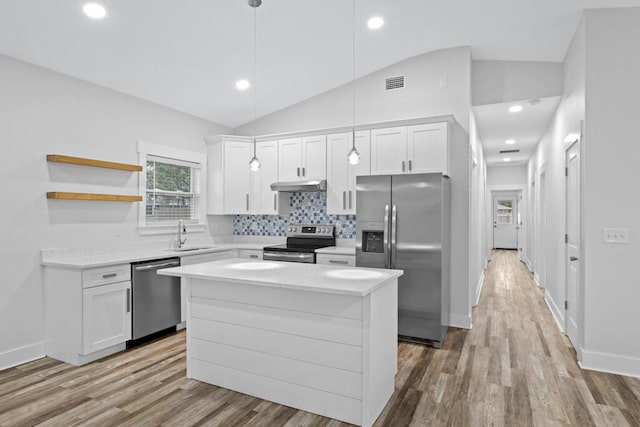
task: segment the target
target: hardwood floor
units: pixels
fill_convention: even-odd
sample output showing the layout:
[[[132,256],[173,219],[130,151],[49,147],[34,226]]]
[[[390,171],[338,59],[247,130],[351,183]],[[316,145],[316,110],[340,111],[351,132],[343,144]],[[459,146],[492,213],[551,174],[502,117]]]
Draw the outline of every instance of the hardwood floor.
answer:
[[[399,345],[399,366],[396,391],[375,426],[477,425],[535,426],[640,426],[640,380],[631,378],[582,370],[577,366],[573,349],[565,336],[560,333],[528,271],[517,259],[514,251],[495,251],[489,266],[480,303],[473,313],[473,331],[451,328],[441,350],[405,343]],[[185,334],[181,332],[149,344],[82,367],[75,367],[47,358],[0,372],[0,425],[49,426],[93,425],[102,426],[345,426],[346,424],[185,378]]]

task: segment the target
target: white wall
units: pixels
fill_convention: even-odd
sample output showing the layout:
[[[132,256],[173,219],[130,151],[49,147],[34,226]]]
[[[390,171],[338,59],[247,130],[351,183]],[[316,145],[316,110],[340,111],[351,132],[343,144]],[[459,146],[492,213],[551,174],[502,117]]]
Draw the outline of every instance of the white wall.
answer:
[[[503,166],[487,167],[487,186],[524,186],[527,181],[527,165],[518,165],[514,166]]]
[[[470,79],[470,49],[466,46],[427,53],[402,61],[358,79],[356,83],[356,123],[369,123],[452,114],[468,133],[469,127]],[[315,129],[349,126],[353,125],[352,100],[352,85],[348,84],[334,89],[259,119],[255,122],[255,133],[261,135]],[[405,75],[405,88],[385,92],[385,78]],[[238,135],[252,135],[254,131],[253,123],[249,123],[236,129]],[[441,87],[441,81],[445,77],[446,87]]]
[[[472,64],[472,102],[474,106],[479,105],[492,104],[562,95],[563,87],[563,77],[562,64],[554,62],[510,61],[486,61],[474,60]]]
[[[3,142],[4,160],[0,173],[0,180],[5,186],[3,201],[0,208],[0,220],[4,245],[0,245],[0,257],[4,273],[0,291],[0,369],[44,354],[43,309],[40,258],[39,251],[43,248],[104,245],[143,241],[136,233],[138,204],[129,203],[46,200],[46,191],[74,191],[78,188],[103,193],[137,194],[138,174],[59,164],[47,164],[45,154],[53,153],[137,164],[137,141],[142,140],[205,153],[203,135],[228,132],[229,129],[131,97],[0,55],[0,138]]]
[[[584,252],[585,326],[583,361],[585,367],[607,370],[640,376],[640,342],[638,338],[640,290],[637,264],[640,253],[640,198],[636,187],[640,180],[638,130],[640,87],[640,57],[639,53],[640,27],[640,8],[589,10],[586,14],[586,91],[587,99],[583,189]],[[632,239],[628,245],[612,245],[601,242],[604,227],[628,228]]]
[[[470,125],[470,142],[472,161],[471,180],[470,203],[470,256],[469,277],[471,305],[477,305],[479,299],[484,277],[484,272],[490,252],[487,250],[486,207],[487,177],[487,168],[485,163],[481,139],[479,135],[473,110],[471,110]]]
[[[561,102],[548,128],[544,133],[535,153],[529,163],[527,170],[527,202],[530,207],[525,226],[530,230],[527,248],[527,260],[534,271],[534,275],[540,286],[545,288],[545,298],[560,326],[564,328],[565,272],[565,246],[564,242],[565,224],[565,147],[564,139],[569,133],[579,131],[581,121],[585,116],[585,30],[586,26],[584,16],[578,27],[565,57],[563,65],[564,75],[564,87]],[[542,203],[540,199],[541,177],[544,173],[547,212],[545,219],[541,212]]]

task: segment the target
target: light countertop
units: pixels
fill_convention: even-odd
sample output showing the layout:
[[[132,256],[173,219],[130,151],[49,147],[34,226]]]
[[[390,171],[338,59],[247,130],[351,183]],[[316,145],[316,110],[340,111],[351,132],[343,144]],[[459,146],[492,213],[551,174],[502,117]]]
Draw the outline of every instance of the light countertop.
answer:
[[[314,250],[318,254],[341,255],[354,255],[355,257],[356,252],[355,247],[351,246],[332,246]]]
[[[262,250],[264,246],[270,246],[270,243],[235,242],[233,243],[223,243],[197,246],[205,248],[195,250],[183,251],[178,251],[171,249],[164,249],[158,248],[130,251],[81,256],[72,256],[57,258],[47,258],[42,260],[41,264],[45,266],[51,266],[63,268],[80,269],[143,261],[165,258],[184,257],[200,254],[222,252],[232,250]],[[185,248],[189,248],[188,244]]]
[[[227,282],[327,293],[357,296],[365,296],[402,275],[403,271],[399,270],[346,267],[339,267],[327,265],[253,260],[236,258],[159,270],[157,274],[208,280],[223,280]]]

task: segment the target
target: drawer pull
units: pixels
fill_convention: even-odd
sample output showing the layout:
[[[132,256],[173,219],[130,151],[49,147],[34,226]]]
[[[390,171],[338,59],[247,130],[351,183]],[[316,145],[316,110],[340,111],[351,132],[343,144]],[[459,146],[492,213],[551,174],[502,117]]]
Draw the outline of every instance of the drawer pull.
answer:
[[[258,255],[254,254],[250,255],[249,254],[249,258],[256,259],[258,258]]]
[[[126,298],[126,302],[127,308],[126,312],[129,313],[131,310],[131,289],[127,289]]]
[[[113,278],[117,276],[117,273],[109,273],[107,274],[103,274],[102,277],[104,279]]]
[[[348,265],[349,262],[346,260],[338,260],[332,259],[328,261],[331,264],[335,264]]]

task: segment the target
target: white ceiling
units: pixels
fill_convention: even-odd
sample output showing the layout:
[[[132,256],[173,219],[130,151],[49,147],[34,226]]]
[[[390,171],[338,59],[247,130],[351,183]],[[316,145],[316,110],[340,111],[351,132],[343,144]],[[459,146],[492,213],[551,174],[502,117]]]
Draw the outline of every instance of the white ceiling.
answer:
[[[543,133],[548,126],[560,102],[560,96],[556,97],[540,98],[540,104],[531,106],[525,101],[486,105],[473,107],[479,133],[481,137],[485,161],[488,166],[496,166],[520,164],[526,163],[533,153]],[[509,107],[514,105],[521,105],[523,110],[517,113],[509,113]],[[499,154],[500,150],[521,150],[518,153]],[[505,144],[508,139],[515,139],[515,144],[511,145]],[[504,162],[504,157],[510,157],[511,163]]]

